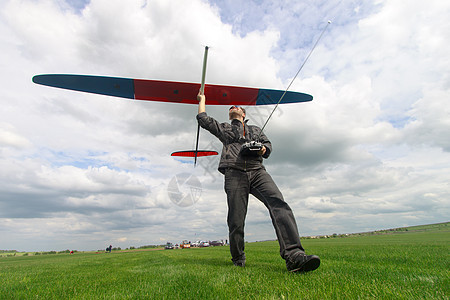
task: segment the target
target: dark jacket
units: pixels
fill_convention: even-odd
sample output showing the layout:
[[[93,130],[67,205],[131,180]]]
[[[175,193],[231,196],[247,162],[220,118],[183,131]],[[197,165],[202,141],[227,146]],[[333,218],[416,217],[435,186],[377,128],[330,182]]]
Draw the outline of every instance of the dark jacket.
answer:
[[[263,157],[268,158],[272,150],[271,144],[267,137],[262,133],[258,140],[266,147],[266,153],[262,156],[244,156],[240,154],[241,148],[243,143],[256,140],[261,132],[259,127],[251,125],[247,125],[247,120],[243,123],[236,119],[232,120],[231,123],[220,123],[213,118],[208,116],[205,111],[197,115],[197,120],[201,127],[207,130],[218,138],[223,143],[223,147],[218,169],[223,174],[227,168],[233,168],[246,171],[258,169],[262,167]]]

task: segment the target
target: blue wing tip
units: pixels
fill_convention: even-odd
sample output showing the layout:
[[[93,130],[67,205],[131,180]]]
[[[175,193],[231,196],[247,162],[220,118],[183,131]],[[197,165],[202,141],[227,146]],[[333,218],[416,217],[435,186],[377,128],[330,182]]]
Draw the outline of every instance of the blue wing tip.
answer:
[[[41,75],[36,75],[32,77],[32,82],[38,84],[39,84],[39,79]]]
[[[308,102],[313,100],[313,96],[308,94],[297,92],[288,91],[286,92],[278,90],[260,89],[259,91],[257,100],[255,105],[271,105],[279,103],[281,96],[282,98],[280,104],[299,103],[304,102]]]

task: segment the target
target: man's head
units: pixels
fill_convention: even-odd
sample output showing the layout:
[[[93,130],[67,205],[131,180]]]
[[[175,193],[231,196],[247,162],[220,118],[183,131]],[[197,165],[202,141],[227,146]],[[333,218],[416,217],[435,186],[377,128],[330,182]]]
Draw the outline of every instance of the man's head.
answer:
[[[246,114],[246,112],[244,108],[240,106],[234,105],[235,106],[231,106],[229,110],[229,118],[230,120],[237,119],[243,122],[245,118]]]

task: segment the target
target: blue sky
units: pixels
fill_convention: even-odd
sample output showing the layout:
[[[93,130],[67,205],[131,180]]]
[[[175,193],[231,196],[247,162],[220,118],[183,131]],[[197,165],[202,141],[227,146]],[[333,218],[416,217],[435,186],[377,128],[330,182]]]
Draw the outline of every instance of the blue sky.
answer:
[[[450,5],[443,1],[256,1],[102,0],[84,1],[43,0],[6,0],[0,4],[1,59],[0,166],[0,248],[26,251],[78,249],[83,250],[102,249],[109,245],[125,247],[203,239],[227,239],[225,194],[222,175],[217,171],[218,157],[199,160],[199,166],[172,158],[169,153],[195,145],[196,106],[148,102],[135,102],[38,86],[30,82],[33,75],[47,73],[67,73],[199,82],[204,46],[210,45],[206,83],[285,89],[329,20],[333,22],[290,90],[313,94],[313,102],[278,107],[265,132],[273,143],[274,152],[265,164],[295,213],[301,235],[346,233],[448,221],[449,210],[450,154],[449,96],[450,44],[448,40]],[[193,206],[179,207],[170,198],[167,185],[180,174],[194,174],[201,183],[201,196]],[[276,239],[266,208],[252,197],[246,224],[246,239],[250,241]],[[262,125],[272,108],[247,108],[250,123]],[[201,131],[200,147],[221,151],[221,144],[206,132]],[[207,106],[208,113],[222,122],[227,122],[226,108]],[[197,187],[183,186],[184,193]]]

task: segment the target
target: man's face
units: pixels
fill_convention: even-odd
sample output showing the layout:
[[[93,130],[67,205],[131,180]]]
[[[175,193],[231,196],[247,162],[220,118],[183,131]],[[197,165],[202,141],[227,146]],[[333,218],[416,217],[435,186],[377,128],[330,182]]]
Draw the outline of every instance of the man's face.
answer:
[[[243,121],[245,118],[245,114],[242,108],[243,107],[237,106],[231,106],[229,110],[229,120],[238,119]]]

